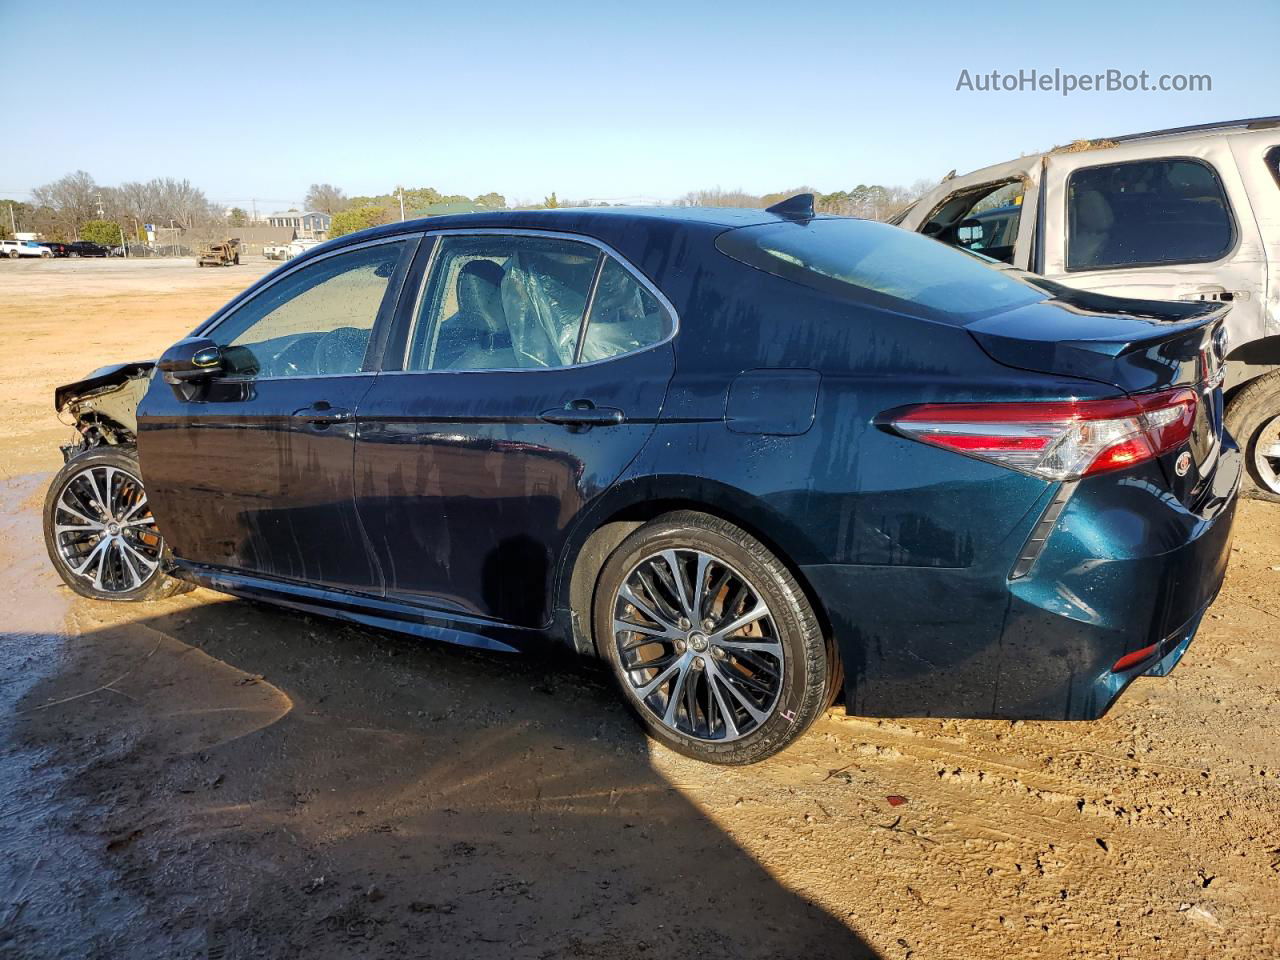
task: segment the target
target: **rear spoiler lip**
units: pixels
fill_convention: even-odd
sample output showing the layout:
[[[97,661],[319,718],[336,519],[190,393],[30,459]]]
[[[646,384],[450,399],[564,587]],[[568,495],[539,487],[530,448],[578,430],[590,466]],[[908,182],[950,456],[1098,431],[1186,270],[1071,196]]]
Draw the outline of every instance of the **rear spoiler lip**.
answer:
[[[59,412],[71,401],[85,394],[102,388],[121,384],[142,374],[147,373],[155,366],[155,361],[138,361],[105,366],[94,371],[82,379],[54,388],[54,409]]]
[[[1164,304],[1170,307],[1183,307],[1181,319],[1161,321],[1147,312],[1135,310],[1131,315],[1112,313],[1101,315],[1071,309],[1069,304],[1047,300],[1032,307],[1056,306],[1069,314],[1053,324],[1016,323],[1014,316],[1022,311],[1014,311],[968,325],[966,329],[986,355],[1001,365],[1033,372],[1072,377],[1104,383],[1129,393],[1157,390],[1179,383],[1177,367],[1194,359],[1204,344],[1206,331],[1222,321],[1230,310],[1230,303]],[[1097,328],[1112,320],[1117,330],[1064,339],[1056,335],[1080,313],[1088,314],[1086,322]],[[1143,363],[1139,354],[1150,354],[1150,359]],[[1146,301],[1133,301],[1135,308]]]

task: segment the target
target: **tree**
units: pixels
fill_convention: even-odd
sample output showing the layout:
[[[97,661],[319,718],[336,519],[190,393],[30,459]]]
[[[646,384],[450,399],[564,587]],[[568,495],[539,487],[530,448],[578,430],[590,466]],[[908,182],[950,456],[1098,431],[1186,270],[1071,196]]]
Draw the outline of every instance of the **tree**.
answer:
[[[478,206],[493,209],[505,209],[507,204],[504,196],[495,192],[490,192],[485,194],[475,197],[473,202]]]
[[[304,203],[308,210],[325,212],[332,215],[346,210],[351,204],[344,191],[337,187],[327,183],[311,185],[306,195]]]
[[[243,227],[247,225],[248,221],[248,214],[244,209],[237,207],[232,207],[228,213],[227,218],[227,225],[233,227]]]
[[[32,198],[36,206],[48,208],[50,221],[46,232],[56,233],[63,237],[75,236],[80,225],[96,214],[98,188],[91,175],[84,171],[80,170],[32,190]]]
[[[0,239],[12,239],[14,230],[21,231],[32,230],[31,221],[34,212],[31,205],[18,201],[8,200],[0,204]]]
[[[80,238],[84,241],[105,246],[115,246],[121,244],[124,238],[124,234],[119,224],[109,220],[90,220],[81,225],[79,231]]]
[[[329,232],[330,239],[389,222],[390,218],[387,207],[373,205],[365,205],[345,210],[334,215],[331,222]]]

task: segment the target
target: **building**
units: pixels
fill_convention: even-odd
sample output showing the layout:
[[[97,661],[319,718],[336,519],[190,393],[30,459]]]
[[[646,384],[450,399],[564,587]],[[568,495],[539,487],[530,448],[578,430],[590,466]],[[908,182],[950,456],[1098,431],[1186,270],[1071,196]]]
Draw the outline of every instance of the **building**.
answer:
[[[265,220],[270,227],[290,228],[296,231],[298,238],[322,240],[327,238],[332,218],[330,214],[318,211],[301,212],[297,211],[288,211],[269,215]]]

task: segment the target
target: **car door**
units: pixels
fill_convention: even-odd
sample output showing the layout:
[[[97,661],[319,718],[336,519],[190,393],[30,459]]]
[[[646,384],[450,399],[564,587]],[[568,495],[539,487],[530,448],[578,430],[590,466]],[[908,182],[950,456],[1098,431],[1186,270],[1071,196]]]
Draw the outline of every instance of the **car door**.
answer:
[[[1215,300],[1233,304],[1226,323],[1232,345],[1247,343],[1264,335],[1262,309],[1266,296],[1265,259],[1258,228],[1234,159],[1222,136],[1172,148],[1157,141],[1124,145],[1123,157],[1097,152],[1054,154],[1046,157],[1043,262],[1038,271],[1051,279],[1076,288],[1144,299]]]
[[[527,232],[447,233],[437,239],[417,302],[402,318],[402,357],[379,376],[359,407],[355,481],[359,514],[383,570],[388,598],[525,627],[547,625],[553,568],[573,522],[614,481],[652,433],[673,369],[674,310],[650,283],[610,251],[583,238]]]
[[[418,239],[398,237],[334,251],[284,272],[200,333],[221,346],[225,369],[188,400],[188,391],[154,378],[139,408],[139,455],[152,508],[171,550],[181,561],[261,576],[377,594],[382,588],[377,566],[366,545],[353,502],[354,411],[375,378],[376,337],[390,316]]]

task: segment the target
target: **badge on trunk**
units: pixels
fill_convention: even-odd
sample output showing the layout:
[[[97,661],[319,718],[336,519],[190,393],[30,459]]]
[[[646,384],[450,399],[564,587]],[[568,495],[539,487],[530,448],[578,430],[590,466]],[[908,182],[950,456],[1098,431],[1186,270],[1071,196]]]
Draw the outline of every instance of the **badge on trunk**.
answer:
[[[1183,477],[1189,472],[1192,462],[1192,457],[1190,452],[1185,451],[1178,456],[1175,465],[1175,471],[1178,477]]]

